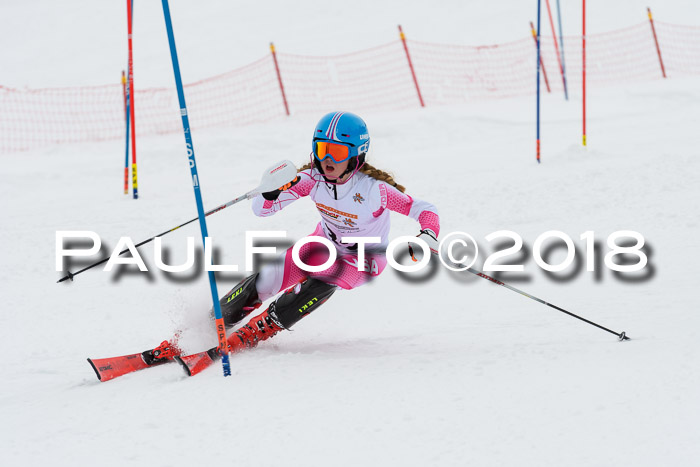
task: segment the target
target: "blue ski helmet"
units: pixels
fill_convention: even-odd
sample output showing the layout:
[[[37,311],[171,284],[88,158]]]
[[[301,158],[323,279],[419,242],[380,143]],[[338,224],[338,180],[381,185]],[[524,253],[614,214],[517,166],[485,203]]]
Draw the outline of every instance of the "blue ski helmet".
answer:
[[[352,172],[359,168],[364,162],[366,154],[369,148],[370,139],[366,123],[358,116],[349,112],[332,112],[323,116],[317,124],[315,128],[312,140],[312,150],[316,168],[322,173],[320,161],[328,155],[336,162],[341,162],[350,159],[346,172]],[[334,152],[327,152],[328,145],[323,143],[332,143],[346,147],[347,151],[341,151],[341,156],[334,156]]]

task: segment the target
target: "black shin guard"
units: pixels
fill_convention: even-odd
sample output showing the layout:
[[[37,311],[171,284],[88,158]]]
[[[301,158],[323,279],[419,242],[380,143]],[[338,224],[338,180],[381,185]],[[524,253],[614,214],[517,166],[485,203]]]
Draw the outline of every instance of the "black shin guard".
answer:
[[[336,291],[336,286],[328,284],[317,279],[309,278],[286,291],[269,306],[269,316],[283,328],[288,329],[304,317],[312,312],[327,300]]]
[[[256,287],[256,283],[258,272],[246,278],[236,286],[220,300],[221,309],[224,322],[227,328],[232,326],[238,323],[242,320],[253,310],[261,304]]]

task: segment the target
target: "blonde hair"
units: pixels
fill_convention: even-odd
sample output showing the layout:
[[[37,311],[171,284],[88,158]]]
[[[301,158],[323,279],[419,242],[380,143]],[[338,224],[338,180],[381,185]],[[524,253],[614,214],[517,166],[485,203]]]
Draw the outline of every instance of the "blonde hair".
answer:
[[[398,184],[394,179],[392,174],[376,168],[368,163],[364,163],[360,169],[359,172],[363,173],[377,180],[385,182],[394,187],[402,193],[404,193],[406,189],[403,185]],[[312,163],[310,162],[300,167],[299,172],[312,168]]]

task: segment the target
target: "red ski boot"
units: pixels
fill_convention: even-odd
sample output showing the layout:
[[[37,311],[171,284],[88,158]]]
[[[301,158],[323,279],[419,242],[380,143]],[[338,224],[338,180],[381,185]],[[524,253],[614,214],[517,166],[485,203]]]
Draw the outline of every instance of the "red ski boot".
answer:
[[[333,294],[337,287],[315,279],[305,279],[305,280],[289,288],[262,313],[254,317],[245,325],[229,336],[227,340],[229,353],[236,353],[246,349],[256,347],[259,342],[269,339],[284,329],[289,329],[301,319],[309,314],[322,304]],[[191,376],[200,372],[212,364],[219,356],[219,350],[217,346],[207,351],[185,356],[178,356],[174,359],[182,364],[187,374]]]
[[[249,348],[255,347],[259,342],[270,338],[283,328],[270,318],[268,309],[259,315],[253,318],[244,326],[228,337],[228,349],[231,354]],[[207,368],[220,357],[218,348],[215,347],[207,351],[189,355],[176,356],[175,360],[181,364],[189,376],[197,374]]]
[[[229,353],[235,353],[248,348],[253,348],[257,346],[259,342],[266,340],[274,336],[278,332],[284,329],[269,316],[269,308],[259,315],[253,318],[245,325],[228,337]]]

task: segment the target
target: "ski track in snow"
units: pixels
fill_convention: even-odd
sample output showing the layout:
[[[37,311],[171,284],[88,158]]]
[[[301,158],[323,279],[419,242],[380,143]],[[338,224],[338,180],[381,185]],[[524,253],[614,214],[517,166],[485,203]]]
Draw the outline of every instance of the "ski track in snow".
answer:
[[[529,281],[504,273],[503,281],[633,338],[620,344],[615,337],[487,281],[439,269],[430,280],[414,284],[388,268],[376,282],[351,292],[340,292],[312,316],[251,352],[231,357],[233,377],[223,379],[219,364],[189,379],[176,364],[164,365],[100,384],[85,359],[132,353],[152,347],[183,326],[185,350],[200,351],[216,341],[207,315],[211,304],[206,276],[178,283],[159,272],[115,274],[94,270],[79,275],[74,283],[55,285],[55,231],[94,230],[111,249],[122,235],[139,241],[196,216],[181,133],[139,140],[139,202],[121,195],[124,141],[64,146],[5,156],[0,168],[2,287],[3,311],[0,315],[0,348],[5,362],[0,409],[0,466],[75,465],[138,466],[209,465],[222,462],[264,465],[506,465],[627,466],[690,465],[699,457],[700,359],[697,282],[700,152],[695,141],[700,95],[695,79],[671,79],[589,91],[588,149],[580,147],[580,100],[565,101],[558,95],[543,96],[542,165],[535,164],[534,98],[364,115],[372,135],[371,161],[394,172],[409,193],[432,202],[440,209],[443,234],[459,229],[473,234],[488,253],[485,235],[503,229],[517,231],[529,246],[547,229],[569,233],[583,255],[581,233],[592,230],[605,249],[606,236],[617,230],[639,230],[651,248],[652,279],[636,283],[622,282],[600,263],[601,279],[583,269],[571,281],[557,282],[538,272],[531,255],[524,264]],[[305,163],[314,116],[236,129],[198,131],[193,137],[206,208],[222,204],[255,186],[263,169],[279,158]],[[244,230],[286,229],[291,242],[313,231],[318,216],[310,202],[302,200],[271,219],[258,219],[244,203],[207,218],[223,264],[242,264]],[[194,224],[163,238],[175,264],[184,260],[184,236],[194,236],[199,245],[199,230]],[[417,233],[414,221],[393,214],[392,236]],[[218,282],[223,295],[242,275],[224,274]],[[148,266],[154,266],[152,246],[141,251]]]

